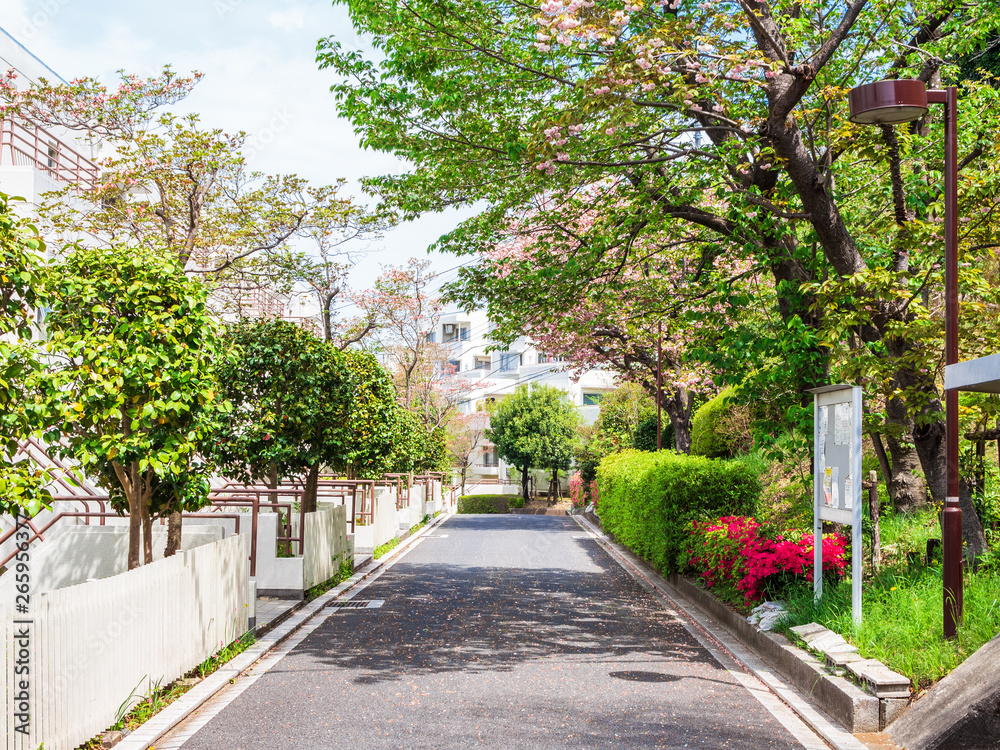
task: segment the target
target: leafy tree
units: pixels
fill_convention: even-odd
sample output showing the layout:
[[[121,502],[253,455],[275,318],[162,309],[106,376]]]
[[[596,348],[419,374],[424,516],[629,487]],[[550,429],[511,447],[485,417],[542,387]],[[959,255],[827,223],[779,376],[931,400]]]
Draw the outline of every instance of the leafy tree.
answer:
[[[579,414],[563,392],[553,386],[521,385],[514,392],[500,400],[490,412],[490,426],[486,436],[496,446],[498,453],[505,461],[521,471],[523,498],[528,499],[528,470],[534,466],[551,470],[550,497],[557,493],[559,469],[567,469],[572,458],[579,424]]]
[[[486,211],[442,243],[460,252],[488,251],[513,213],[544,204],[553,224],[573,230],[584,213],[577,197],[592,189],[613,190],[616,209],[604,221],[618,222],[637,238],[667,236],[689,245],[697,266],[721,257],[749,262],[771,277],[779,318],[759,331],[747,330],[725,347],[702,347],[701,358],[720,363],[760,356],[772,365],[757,382],[806,420],[802,389],[848,375],[888,401],[883,420],[902,437],[889,450],[895,472],[915,453],[934,499],[944,500],[944,429],[940,390],[940,295],[941,226],[940,111],[905,127],[860,128],[847,120],[846,91],[884,76],[918,78],[934,86],[955,77],[957,62],[996,38],[1000,8],[993,0],[934,0],[915,6],[884,0],[802,3],[779,0],[707,3],[687,0],[648,4],[574,0],[536,5],[411,1],[404,9],[386,0],[346,0],[357,31],[373,37],[378,59],[340,48],[333,38],[321,43],[320,62],[343,75],[335,89],[341,112],[352,120],[367,145],[410,159],[411,173],[370,178],[366,185],[407,216],[458,204],[485,204]],[[962,95],[960,211],[973,220],[962,234],[966,293],[994,311],[985,250],[996,244],[993,199],[997,192],[997,91],[987,82],[964,81]],[[564,278],[563,288],[589,281],[588,262],[606,252],[604,246],[579,243],[572,256],[534,267],[539,278]],[[991,337],[995,314],[976,319],[991,333],[965,340],[963,356],[974,356]],[[964,514],[976,517],[969,498],[962,499]],[[972,535],[966,538],[973,550],[983,543]]]
[[[57,406],[47,421],[47,438],[65,456],[76,460],[114,493],[120,492],[130,517],[129,569],[152,561],[151,521],[155,514],[177,511],[176,496],[165,497],[154,512],[152,501],[158,486],[183,487],[194,484],[194,459],[228,405],[220,398],[214,369],[230,356],[221,345],[217,323],[207,307],[207,292],[200,280],[185,277],[180,263],[166,252],[114,246],[104,249],[76,246],[47,273],[44,304],[48,308],[46,349],[51,355],[45,373],[39,373],[34,383],[39,399]],[[208,492],[196,492],[186,499],[195,505],[203,501]]]
[[[217,434],[212,455],[223,470],[245,483],[263,483],[275,489],[286,476],[305,476],[304,510],[315,511],[317,483],[322,465],[340,466],[346,464],[351,448],[351,432],[349,422],[353,401],[351,376],[342,353],[299,326],[283,320],[240,321],[230,326],[226,342],[239,356],[219,367],[219,378],[223,395],[232,402],[233,409]]]
[[[21,440],[36,431],[40,409],[44,410],[47,404],[29,404],[25,391],[26,382],[38,367],[37,353],[24,343],[33,338],[32,309],[36,304],[43,271],[42,253],[44,246],[33,226],[15,214],[6,195],[0,194],[0,514],[37,513],[50,498],[44,487],[47,478],[26,461],[14,461]]]
[[[345,180],[326,186],[314,186],[294,175],[267,175],[249,170],[244,151],[247,134],[203,127],[196,113],[183,116],[158,110],[183,100],[197,84],[202,75],[179,76],[167,66],[160,75],[145,79],[122,73],[118,86],[112,89],[90,77],[66,83],[39,82],[20,89],[12,74],[0,80],[0,112],[6,117],[22,117],[37,124],[70,129],[105,145],[111,155],[100,158],[101,178],[82,190],[75,184],[49,194],[39,213],[51,228],[63,234],[84,233],[92,242],[164,247],[177,256],[187,271],[208,274],[215,289],[214,302],[226,301],[229,311],[246,312],[247,297],[260,288],[287,291],[298,282],[306,282],[326,313],[341,288],[338,281],[340,261],[349,257],[336,248],[355,239],[377,236],[387,223],[340,194]],[[292,247],[298,240],[316,240],[317,254],[297,252]],[[319,280],[329,271],[333,278]]]
[[[448,433],[448,452],[454,466],[457,466],[461,480],[461,494],[464,495],[468,469],[475,464],[477,457],[481,456],[484,448],[489,444],[486,434],[490,422],[489,415],[483,412],[473,412],[468,414],[461,415],[453,419],[449,426]]]
[[[397,402],[396,390],[390,375],[378,362],[373,354],[359,350],[349,349],[344,352],[347,367],[350,373],[354,400],[348,423],[350,434],[349,449],[342,465],[334,465],[337,469],[346,471],[350,476],[358,478],[379,478],[386,472],[395,469],[394,462],[398,457],[401,431],[402,409]]]
[[[410,259],[405,267],[388,267],[376,282],[369,304],[380,321],[366,347],[382,354],[391,365],[398,380],[401,401],[407,409],[411,403],[416,375],[425,361],[432,342],[429,337],[437,325],[441,308],[440,301],[429,294],[429,285],[434,276],[428,272],[431,262]]]

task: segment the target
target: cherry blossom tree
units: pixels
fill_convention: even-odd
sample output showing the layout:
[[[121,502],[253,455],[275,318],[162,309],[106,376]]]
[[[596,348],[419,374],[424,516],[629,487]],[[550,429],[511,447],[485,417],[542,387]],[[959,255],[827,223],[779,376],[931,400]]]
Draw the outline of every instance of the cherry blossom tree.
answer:
[[[770,275],[780,315],[779,339],[771,344],[802,377],[772,385],[793,392],[830,381],[843,350],[861,347],[893,368],[885,389],[902,408],[886,408],[884,418],[900,431],[899,451],[913,450],[934,499],[944,498],[944,433],[938,367],[929,367],[923,320],[938,316],[933,271],[941,259],[941,113],[934,111],[913,126],[862,129],[847,120],[846,91],[881,77],[914,77],[934,86],[962,83],[960,212],[975,219],[962,234],[963,253],[985,272],[995,232],[997,93],[987,80],[957,80],[958,64],[996,37],[1000,8],[989,0],[956,3],[934,0],[915,6],[882,0],[804,3],[793,0],[655,0],[548,0],[539,4],[347,0],[357,30],[373,37],[378,58],[342,49],[333,38],[321,44],[320,61],[345,77],[334,87],[342,114],[352,119],[367,145],[411,159],[410,173],[372,177],[366,184],[406,216],[459,204],[486,206],[475,225],[497,229],[541,194],[565,199],[605,179],[623,187],[620,197],[644,236],[677,226],[682,233],[703,231],[720,256],[751,259]],[[484,251],[467,225],[441,243],[459,252]],[[577,271],[565,262],[535,271],[572,280]],[[823,299],[837,298],[836,286],[851,294],[832,319]],[[927,291],[926,315],[913,308]],[[892,457],[894,467],[906,468],[903,454]]]

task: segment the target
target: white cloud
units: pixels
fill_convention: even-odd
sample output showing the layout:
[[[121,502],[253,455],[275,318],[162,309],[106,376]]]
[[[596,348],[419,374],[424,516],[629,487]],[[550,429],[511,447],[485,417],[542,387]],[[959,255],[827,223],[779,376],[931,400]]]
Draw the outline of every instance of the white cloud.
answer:
[[[305,11],[297,6],[285,11],[270,13],[267,17],[268,23],[277,28],[289,33],[304,27],[305,23]]]

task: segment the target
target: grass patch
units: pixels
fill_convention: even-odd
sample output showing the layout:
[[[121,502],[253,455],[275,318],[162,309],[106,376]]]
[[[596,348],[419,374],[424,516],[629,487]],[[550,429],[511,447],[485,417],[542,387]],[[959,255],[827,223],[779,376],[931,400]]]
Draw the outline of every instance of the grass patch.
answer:
[[[185,681],[194,678],[203,679],[216,671],[256,642],[255,634],[251,631],[218,651],[180,679],[166,686],[148,681],[145,693],[138,693],[141,681],[120,706],[117,719],[110,729],[114,731],[134,731],[151,718],[199,683]],[[100,735],[80,746],[79,750],[100,750],[102,742]],[[129,709],[137,696],[141,696],[138,702]]]
[[[342,560],[338,572],[333,576],[325,581],[314,586],[304,592],[304,599],[308,602],[312,601],[349,578],[353,575],[354,571],[353,562],[349,560]]]
[[[398,537],[376,548],[373,554],[374,559],[380,558],[399,545],[402,541],[415,533],[427,525],[430,521],[432,517],[426,514],[421,521],[410,528],[406,537]],[[433,515],[436,517],[442,512],[439,511]]]
[[[943,593],[942,570],[939,562],[927,566],[923,559],[927,539],[940,536],[936,513],[930,511],[906,516],[887,516],[882,524],[885,559],[883,566],[876,574],[864,577],[862,624],[857,628],[852,621],[850,578],[831,586],[825,584],[823,599],[814,602],[811,586],[806,584],[790,589],[787,599],[790,616],[780,624],[780,629],[787,634],[789,627],[816,621],[841,635],[858,648],[862,656],[882,661],[891,669],[910,678],[914,688],[923,689],[940,679],[1000,632],[1000,563],[992,558],[976,572],[966,572],[963,609],[964,621],[953,641],[943,639]]]

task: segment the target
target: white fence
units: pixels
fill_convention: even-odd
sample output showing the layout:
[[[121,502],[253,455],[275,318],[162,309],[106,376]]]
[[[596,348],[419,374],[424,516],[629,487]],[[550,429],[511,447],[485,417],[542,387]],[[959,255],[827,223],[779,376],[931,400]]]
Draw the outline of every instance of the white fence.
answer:
[[[0,602],[0,632],[4,645],[0,650],[0,691],[5,697],[5,713],[0,728],[0,750],[36,750],[43,741],[47,750],[72,750],[114,724],[119,708],[134,691],[133,704],[157,682],[165,685],[183,675],[248,630],[249,537],[246,533],[193,549],[123,574],[31,597],[28,615],[13,615],[14,602]],[[14,673],[24,653],[29,654],[30,734],[15,732],[23,676]],[[29,646],[23,652],[16,638],[27,628]],[[27,627],[16,622],[26,617],[32,621]]]

